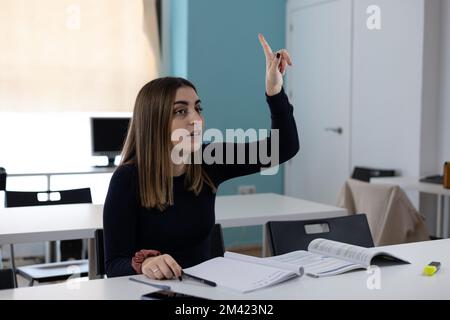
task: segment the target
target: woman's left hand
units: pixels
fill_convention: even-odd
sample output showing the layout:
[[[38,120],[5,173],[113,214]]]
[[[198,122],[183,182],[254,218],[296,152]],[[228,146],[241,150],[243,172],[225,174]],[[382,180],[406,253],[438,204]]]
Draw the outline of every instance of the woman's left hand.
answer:
[[[272,50],[262,34],[259,34],[258,37],[264,51],[266,60],[266,92],[268,96],[272,96],[277,94],[281,91],[283,84],[283,77],[285,73],[287,65],[291,66],[292,62],[289,53],[284,49],[278,51],[273,54]]]

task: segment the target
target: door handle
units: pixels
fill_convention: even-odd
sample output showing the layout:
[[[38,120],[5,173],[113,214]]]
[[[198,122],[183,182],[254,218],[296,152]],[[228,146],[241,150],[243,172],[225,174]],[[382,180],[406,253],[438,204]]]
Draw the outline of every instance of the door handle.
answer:
[[[336,133],[340,135],[344,132],[343,131],[342,127],[338,127],[336,128],[325,128],[325,131],[328,131]]]

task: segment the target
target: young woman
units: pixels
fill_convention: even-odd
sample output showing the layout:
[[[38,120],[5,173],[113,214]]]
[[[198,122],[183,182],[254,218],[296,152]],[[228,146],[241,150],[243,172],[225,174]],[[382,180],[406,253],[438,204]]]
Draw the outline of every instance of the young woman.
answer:
[[[184,129],[191,142],[192,152],[203,151],[208,145],[196,146],[203,122],[199,97],[193,84],[184,79],[168,77],[154,80],[145,85],[137,96],[133,116],[124,147],[121,164],[113,174],[104,206],[104,228],[106,273],[109,277],[143,273],[153,279],[170,279],[181,276],[182,268],[193,266],[210,258],[210,234],[215,222],[214,206],[217,187],[223,182],[229,179],[259,172],[264,166],[262,161],[252,162],[246,159],[244,164],[226,162],[227,143],[223,143],[223,160],[209,165],[205,162],[181,163],[173,160],[173,149],[181,143],[178,139],[172,140],[172,133]],[[287,66],[292,64],[287,50],[283,50],[273,53],[263,36],[258,35],[266,57],[266,97],[271,113],[272,129],[279,129],[279,164],[293,157],[299,150],[298,134],[292,108],[283,89],[283,76]],[[249,154],[251,143],[239,144],[231,144],[234,149],[234,157],[241,146]]]

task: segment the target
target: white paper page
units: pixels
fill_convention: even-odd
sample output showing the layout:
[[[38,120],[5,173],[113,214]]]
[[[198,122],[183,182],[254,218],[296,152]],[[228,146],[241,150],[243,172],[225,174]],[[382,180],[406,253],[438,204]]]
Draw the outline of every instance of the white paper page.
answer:
[[[296,274],[292,272],[258,264],[252,264],[237,260],[217,257],[190,268],[184,269],[185,273],[215,282],[218,286],[222,286],[231,289],[236,290],[243,293],[248,292],[278,283],[279,283],[296,276]]]
[[[306,274],[311,276],[318,277],[329,276],[339,274],[344,272],[362,267],[361,265],[352,263],[342,260],[331,257],[322,256],[317,254],[301,250],[277,256],[265,258],[263,259],[279,261],[285,263],[293,264],[299,266],[303,266]]]
[[[290,263],[287,263],[280,261],[272,259],[255,257],[253,256],[244,255],[232,252],[227,252],[223,255],[227,258],[258,264],[275,267],[276,268],[288,270],[296,273],[297,275],[302,276],[304,272],[304,269],[302,265],[298,265]]]
[[[315,239],[309,244],[308,249],[309,252],[345,260],[356,264],[360,264],[365,267],[369,267],[372,257],[373,259],[374,252],[367,248],[347,244],[330,240],[322,239]]]

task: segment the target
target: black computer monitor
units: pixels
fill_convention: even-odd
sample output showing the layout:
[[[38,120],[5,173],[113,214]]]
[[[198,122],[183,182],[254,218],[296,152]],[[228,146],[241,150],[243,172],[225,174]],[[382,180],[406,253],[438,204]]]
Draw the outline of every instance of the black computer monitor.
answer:
[[[114,166],[115,157],[121,153],[126,136],[130,120],[130,118],[108,117],[92,117],[91,122],[92,155],[99,156],[108,156],[108,167]]]

